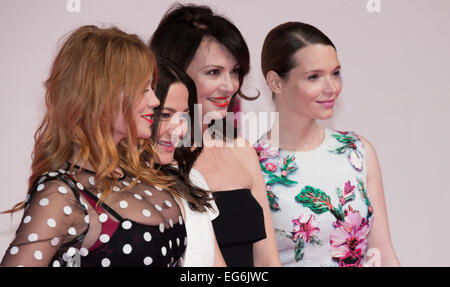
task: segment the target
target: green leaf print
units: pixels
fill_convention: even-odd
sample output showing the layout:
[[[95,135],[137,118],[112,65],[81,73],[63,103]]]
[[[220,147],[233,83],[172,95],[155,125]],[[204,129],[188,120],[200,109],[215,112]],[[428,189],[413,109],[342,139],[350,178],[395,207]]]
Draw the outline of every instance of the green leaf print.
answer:
[[[304,249],[305,245],[303,240],[300,237],[295,243],[295,259],[297,262],[301,260],[303,260],[302,259],[304,255]]]
[[[319,214],[334,209],[330,201],[330,197],[325,193],[319,189],[309,186],[305,186],[301,191],[295,198],[299,202],[303,204],[306,207],[310,208],[314,213]]]
[[[342,143],[347,144],[355,142],[356,140],[354,136],[345,134],[333,134],[332,136],[337,140]]]
[[[287,185],[297,184],[298,183],[297,181],[289,180],[287,177],[283,176],[278,176],[276,175],[272,172],[267,169],[264,165],[265,164],[260,163],[261,171],[268,175],[270,179],[266,182],[266,185],[272,185],[278,183],[284,184]]]
[[[343,219],[342,213],[336,208],[332,206],[331,202],[330,197],[324,192],[317,188],[310,186],[305,186],[301,191],[294,199],[299,202],[312,211],[317,214],[320,214],[329,211],[339,220]]]
[[[366,218],[369,219],[373,214],[373,208],[369,199],[368,194],[365,187],[363,180],[357,178],[358,184],[358,188],[360,191],[365,201],[365,203],[368,209],[368,212]]]

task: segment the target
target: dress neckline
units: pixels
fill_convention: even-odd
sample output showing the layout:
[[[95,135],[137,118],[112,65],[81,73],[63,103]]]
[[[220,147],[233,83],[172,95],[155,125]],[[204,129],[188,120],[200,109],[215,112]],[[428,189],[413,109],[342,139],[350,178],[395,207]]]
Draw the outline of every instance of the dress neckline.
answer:
[[[324,137],[322,141],[318,146],[313,149],[304,151],[300,150],[295,150],[280,148],[277,149],[280,151],[281,151],[289,153],[295,153],[304,154],[313,153],[321,150],[326,146],[330,136],[330,129],[324,126],[322,126],[324,130]],[[274,147],[272,144],[268,143],[267,143],[263,140],[260,140],[265,144],[271,145],[269,146]],[[265,136],[261,137],[264,138]]]
[[[93,175],[96,175],[96,172],[85,168],[84,167],[82,168],[76,164],[72,165],[77,169]],[[125,171],[122,169],[123,176],[119,178],[116,179],[118,180],[123,180],[125,179],[127,175]],[[68,165],[66,169],[67,171],[71,165],[71,162],[67,162]]]
[[[240,191],[247,191],[251,192],[252,191],[248,188],[238,188],[236,189],[225,190],[215,191],[210,191],[213,192],[214,194],[223,193],[237,192]]]

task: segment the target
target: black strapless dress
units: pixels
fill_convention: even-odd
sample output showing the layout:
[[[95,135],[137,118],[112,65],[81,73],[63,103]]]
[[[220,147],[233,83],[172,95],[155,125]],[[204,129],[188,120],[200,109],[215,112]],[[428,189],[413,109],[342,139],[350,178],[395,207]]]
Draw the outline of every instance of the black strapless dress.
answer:
[[[263,209],[252,195],[250,189],[237,189],[237,190],[214,192],[215,200],[219,211],[219,215],[213,222],[214,231],[221,251],[226,263],[230,267],[251,267],[254,265],[253,258],[253,243],[262,239],[266,238]]]

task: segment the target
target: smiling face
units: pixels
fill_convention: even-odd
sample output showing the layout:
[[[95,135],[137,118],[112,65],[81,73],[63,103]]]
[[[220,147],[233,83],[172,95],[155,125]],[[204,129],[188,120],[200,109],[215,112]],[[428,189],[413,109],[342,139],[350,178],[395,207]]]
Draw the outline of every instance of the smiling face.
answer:
[[[180,82],[176,82],[171,84],[168,90],[166,99],[160,117],[158,133],[156,141],[156,148],[159,159],[159,163],[163,165],[168,164],[173,161],[175,148],[179,141],[182,139],[188,128],[187,121],[182,119],[184,116],[188,116],[189,111],[188,100],[189,94],[185,85]]]
[[[136,105],[133,114],[133,118],[135,122],[136,126],[137,133],[137,137],[142,139],[146,139],[150,138],[151,134],[151,127],[153,120],[154,109],[159,106],[160,102],[159,101],[152,89],[151,83],[152,81],[150,80],[144,90],[141,98]],[[117,143],[127,136],[127,127],[128,123],[125,121],[121,106],[119,114],[114,125],[114,139],[117,145]]]
[[[296,66],[288,74],[285,79],[281,79],[281,85],[280,94],[275,97],[277,108],[280,113],[294,113],[302,116],[308,119],[313,119],[324,120],[330,118],[333,114],[335,102],[341,91],[342,87],[342,82],[340,76],[340,67],[335,49],[332,46],[319,44],[311,44],[299,50],[293,55]]]
[[[192,78],[195,83],[197,91],[198,104],[202,104],[202,118],[208,113],[213,112],[217,113],[214,119],[226,117],[227,108],[232,96],[236,93],[239,87],[239,65],[231,53],[219,42],[214,37],[205,36],[202,40],[191,62],[185,72]]]

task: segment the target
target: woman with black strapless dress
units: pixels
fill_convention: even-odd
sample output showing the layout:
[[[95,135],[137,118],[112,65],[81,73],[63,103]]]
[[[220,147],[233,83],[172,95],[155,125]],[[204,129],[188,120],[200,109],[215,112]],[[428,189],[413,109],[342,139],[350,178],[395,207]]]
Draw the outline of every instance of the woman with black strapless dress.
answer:
[[[223,256],[228,266],[254,266],[253,251],[253,243],[266,238],[264,223],[264,215],[261,207],[252,195],[250,189],[237,189],[235,190],[216,192],[215,195],[216,204],[221,213],[226,216],[218,216],[213,222],[215,233]]]
[[[226,123],[227,110],[233,112],[237,102],[236,95],[246,98],[240,90],[245,76],[249,71],[249,51],[244,39],[235,25],[225,18],[216,14],[207,6],[177,4],[166,13],[150,40],[149,46],[157,56],[169,58],[186,72],[194,81],[197,91],[197,98],[192,100],[199,104],[196,116],[201,130],[198,135],[196,159],[193,167],[201,173],[214,195],[220,214],[213,222],[215,234],[227,266],[280,266],[279,259],[264,182],[256,153],[249,143],[243,139],[235,136],[236,131],[231,120],[231,131]]]

